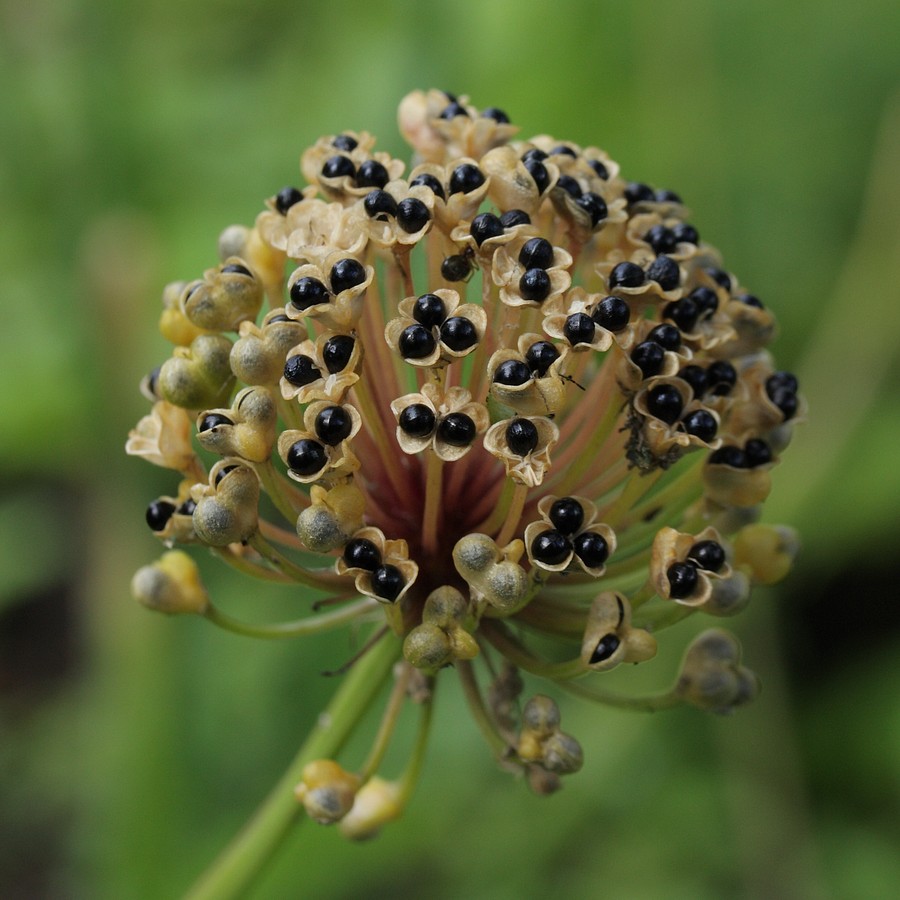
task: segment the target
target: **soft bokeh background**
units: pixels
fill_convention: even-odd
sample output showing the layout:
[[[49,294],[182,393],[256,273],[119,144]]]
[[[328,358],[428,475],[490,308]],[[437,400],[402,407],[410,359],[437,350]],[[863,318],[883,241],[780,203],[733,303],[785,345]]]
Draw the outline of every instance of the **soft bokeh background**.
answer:
[[[11,897],[163,898],[179,895],[254,807],[286,763],[334,685],[316,674],[349,653],[344,635],[323,644],[253,644],[196,622],[156,618],[129,600],[130,573],[159,552],[142,519],[147,500],[174,487],[167,474],[123,455],[125,433],[147,409],[136,383],[167,352],[156,330],[161,288],[169,279],[194,277],[214,261],[216,235],[226,223],[251,221],[265,196],[298,179],[298,154],[320,134],[366,129],[399,154],[393,110],[410,88],[439,86],[506,109],[526,135],[542,132],[606,148],[629,176],[678,190],[694,211],[692,222],[723,251],[729,268],[781,316],[778,363],[798,371],[813,414],[781,466],[765,519],[791,521],[803,531],[804,551],[788,584],[759,594],[735,627],[766,686],[758,704],[724,721],[687,710],[643,718],[566,702],[563,722],[586,746],[586,768],[557,796],[541,800],[496,770],[453,687],[439,696],[433,744],[422,783],[406,817],[369,845],[346,845],[336,832],[305,825],[289,843],[257,896],[490,898],[571,897],[888,897],[900,883],[900,742],[897,531],[900,490],[897,342],[900,331],[900,7],[888,0],[613,2],[309,2],[4,0],[0,5],[0,304],[0,896]],[[210,565],[205,573],[223,608],[260,620],[290,614],[296,600],[266,595]],[[671,648],[648,674],[666,682],[692,626],[662,642]]]

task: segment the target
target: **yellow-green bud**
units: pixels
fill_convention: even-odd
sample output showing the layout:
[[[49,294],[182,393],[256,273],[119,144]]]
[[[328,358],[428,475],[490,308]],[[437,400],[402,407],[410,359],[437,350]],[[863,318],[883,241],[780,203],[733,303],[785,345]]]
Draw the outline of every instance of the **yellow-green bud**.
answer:
[[[209,605],[209,597],[201,581],[198,569],[191,557],[179,550],[172,550],[164,554],[156,563],[138,569],[131,582],[132,595],[141,603],[151,609],[169,614],[202,614]]]

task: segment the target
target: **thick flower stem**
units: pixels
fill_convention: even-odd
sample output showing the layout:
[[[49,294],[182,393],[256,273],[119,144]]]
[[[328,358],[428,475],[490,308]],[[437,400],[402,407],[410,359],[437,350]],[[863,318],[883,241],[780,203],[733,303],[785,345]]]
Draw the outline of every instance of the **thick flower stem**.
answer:
[[[300,781],[303,768],[310,760],[334,757],[342,747],[382,687],[400,653],[401,643],[388,634],[351,669],[317,724],[280,780],[251,819],[206,872],[187,895],[190,900],[224,900],[241,896],[280,847],[290,828],[302,813],[302,806],[293,795],[294,787]]]

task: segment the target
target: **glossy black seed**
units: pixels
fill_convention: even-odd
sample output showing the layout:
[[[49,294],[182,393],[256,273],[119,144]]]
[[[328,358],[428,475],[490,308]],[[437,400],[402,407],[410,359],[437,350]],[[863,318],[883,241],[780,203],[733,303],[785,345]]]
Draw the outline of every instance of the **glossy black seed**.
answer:
[[[536,449],[539,437],[537,427],[529,419],[515,418],[507,426],[505,434],[508,447],[513,454],[524,457]]]
[[[688,558],[695,561],[699,567],[707,571],[719,572],[726,562],[726,556],[723,548],[718,542],[711,540],[704,540],[694,544],[688,554]]]
[[[290,288],[289,293],[290,301],[295,308],[305,310],[313,306],[329,302],[329,295],[325,286],[319,279],[307,276],[298,279]]]
[[[204,416],[198,427],[198,432],[204,432],[210,430],[219,425],[234,425],[233,421],[223,414],[211,413]]]
[[[485,183],[485,177],[481,171],[476,165],[469,163],[464,163],[455,168],[450,178],[449,185],[449,193],[451,194],[459,192],[468,193],[475,190]]]
[[[192,515],[197,505],[195,501],[191,498],[187,498],[177,509],[177,513],[183,515]]]
[[[616,333],[624,329],[628,324],[630,317],[630,308],[626,300],[616,296],[608,296],[598,303],[591,315],[596,324],[611,332]]]
[[[691,562],[677,562],[668,567],[667,573],[670,589],[670,596],[674,599],[683,599],[688,597],[697,586],[698,576],[696,565]]]
[[[671,302],[667,304],[663,311],[663,318],[672,319],[681,331],[691,332],[696,325],[700,312],[695,302],[689,297],[685,297],[680,300]]]
[[[433,410],[424,404],[411,404],[403,409],[398,419],[400,429],[412,437],[423,438],[432,434],[436,423],[436,418]]]
[[[466,280],[472,272],[472,266],[468,258],[463,254],[447,256],[442,262],[441,267],[441,275],[446,281],[453,282],[457,282]]]
[[[654,341],[662,346],[664,350],[675,352],[681,347],[681,334],[678,328],[674,325],[663,323],[653,328],[648,334],[646,340]]]
[[[693,290],[688,296],[696,305],[699,311],[699,316],[705,318],[711,315],[717,311],[719,303],[718,297],[715,291],[705,286],[701,286]]]
[[[739,294],[736,299],[743,303],[745,305],[761,309],[765,308],[762,302],[756,295],[748,293]]]
[[[676,243],[689,243],[694,245],[698,245],[700,240],[698,231],[694,226],[687,223],[679,223],[673,227],[672,230]]]
[[[523,159],[523,165],[529,173],[534,181],[539,194],[543,194],[546,190],[550,182],[550,177],[548,172],[542,161],[538,158],[534,157]]]
[[[528,348],[525,355],[526,362],[532,372],[539,376],[544,376],[547,372],[552,364],[560,357],[560,353],[554,345],[547,341],[537,341]]]
[[[708,463],[716,465],[724,465],[735,468],[741,469],[749,467],[749,461],[743,449],[732,445],[724,445],[709,455]]]
[[[638,265],[631,262],[622,262],[614,267],[609,276],[609,286],[611,290],[617,287],[638,287],[644,284],[645,280],[645,271]]]
[[[372,158],[361,163],[356,174],[355,180],[358,187],[369,187],[382,188],[389,182],[389,174],[383,164]]]
[[[785,388],[778,388],[773,391],[769,391],[769,396],[772,402],[779,410],[782,414],[785,420],[789,420],[796,414],[799,404],[797,396],[795,393]]]
[[[343,406],[333,405],[324,408],[318,413],[315,419],[315,431],[320,440],[330,446],[335,446],[350,436],[353,422],[350,415]]]
[[[424,186],[430,189],[434,194],[442,199],[446,199],[445,191],[440,181],[433,175],[428,173],[424,173],[417,176],[410,182],[410,186]]]
[[[326,368],[330,374],[335,374],[344,370],[349,362],[355,346],[355,339],[347,335],[335,335],[327,340],[323,346],[322,357]]]
[[[546,299],[551,290],[551,278],[543,268],[532,268],[525,271],[519,281],[519,291],[524,300],[535,302],[541,302]]]
[[[673,231],[667,227],[661,224],[657,224],[650,229],[644,236],[644,241],[650,244],[655,253],[659,254],[668,253],[675,249],[676,241]]]
[[[146,375],[146,390],[154,397],[159,397],[158,392],[158,383],[161,366],[157,366]]]
[[[586,532],[573,539],[573,548],[575,553],[588,568],[599,568],[605,564],[609,556],[609,545],[602,535],[592,532]]]
[[[474,421],[467,415],[462,413],[451,413],[442,419],[438,427],[438,437],[449,445],[457,447],[465,447],[470,445],[476,436],[476,429]]]
[[[147,523],[151,530],[158,532],[163,530],[171,517],[175,512],[175,506],[171,502],[163,500],[157,500],[150,503],[147,507],[145,517]]]
[[[470,227],[470,233],[480,247],[485,240],[502,235],[504,231],[503,226],[499,218],[491,213],[488,212],[477,215],[473,220]]]
[[[560,144],[555,147],[550,151],[550,155],[566,155],[577,159],[577,154],[575,150],[568,145]]]
[[[239,264],[228,264],[221,268],[220,272],[224,274],[239,274],[251,277],[253,277],[252,273],[246,266]]]
[[[332,142],[332,146],[340,150],[348,152],[355,150],[359,143],[350,135],[343,134],[335,137]]]
[[[708,388],[708,384],[706,370],[700,366],[693,364],[689,364],[681,369],[678,373],[678,377],[687,382],[691,387],[696,398],[701,398]]]
[[[662,203],[668,202],[675,203],[681,203],[682,201],[681,197],[673,191],[665,189],[660,189],[654,192],[654,201]]]
[[[654,193],[651,187],[643,183],[637,182],[631,182],[626,187],[624,193],[627,203],[630,205],[642,202],[652,201],[654,198]]]
[[[463,106],[454,100],[454,101],[448,104],[441,112],[439,117],[448,120],[458,116],[468,117],[468,112]]]
[[[703,269],[715,282],[729,292],[732,286],[732,281],[728,273],[721,269],[714,267],[707,267]]]
[[[707,381],[711,393],[716,396],[725,396],[729,394],[737,382],[737,372],[732,364],[724,360],[711,362],[706,371]]]
[[[308,356],[302,354],[288,357],[285,363],[283,372],[285,380],[296,387],[302,387],[315,381],[321,377],[321,373],[315,364],[313,359]]]
[[[589,316],[583,313],[575,313],[567,317],[563,331],[566,338],[572,346],[580,343],[589,344],[594,340],[595,330],[595,325],[593,319]]]
[[[744,447],[744,453],[746,457],[748,467],[753,468],[770,463],[773,459],[773,455],[770,447],[764,440],[757,438],[751,438],[746,441]]]
[[[493,381],[500,384],[511,386],[517,386],[527,383],[531,377],[531,371],[526,363],[515,359],[509,359],[501,363],[494,372]]]
[[[446,308],[442,298],[432,293],[426,293],[418,297],[413,306],[412,315],[417,322],[430,329],[439,325],[446,317]]]
[[[457,96],[453,93],[445,90],[441,90],[448,102],[453,103],[458,102]]]
[[[401,572],[395,565],[386,564],[378,567],[372,574],[372,589],[377,597],[392,602],[399,596],[405,585],[405,580]]]
[[[531,148],[523,154],[521,158],[523,162],[530,160],[536,160],[541,161],[548,158],[548,154],[544,151],[538,148]]]
[[[399,350],[404,359],[420,359],[425,358],[432,354],[436,347],[436,341],[431,330],[420,324],[407,326],[402,332],[399,339]]]
[[[777,390],[786,390],[795,393],[799,390],[799,382],[795,375],[786,371],[778,371],[769,376],[766,381],[766,391],[770,394]]]
[[[589,664],[593,665],[607,660],[613,655],[620,645],[620,639],[614,634],[608,634],[599,640],[589,660]]]
[[[427,224],[431,217],[427,207],[422,201],[416,198],[405,198],[398,203],[397,220],[401,228],[408,233],[414,233],[420,230]]]
[[[647,408],[651,415],[669,424],[673,424],[680,417],[683,410],[684,402],[680,392],[672,385],[658,385],[650,390],[647,396]]]
[[[718,427],[714,417],[708,410],[694,410],[682,419],[682,425],[687,433],[695,437],[704,442],[708,443],[716,437]]]
[[[537,268],[544,269],[548,268],[552,265],[554,253],[553,245],[543,237],[536,237],[528,240],[522,247],[518,256],[518,262],[527,269]]]
[[[590,160],[589,164],[597,176],[603,180],[608,180],[609,176],[608,168],[599,160]]]
[[[381,565],[382,558],[380,551],[375,543],[365,538],[352,538],[345,546],[343,552],[343,558],[348,567],[373,571]]]
[[[398,206],[396,201],[391,194],[382,190],[373,190],[364,198],[364,209],[369,217],[384,221],[390,216],[396,216]]]
[[[554,566],[559,565],[566,561],[572,551],[572,547],[568,539],[558,531],[548,530],[536,536],[531,545],[531,554],[534,559],[547,565]]]
[[[677,263],[670,257],[666,255],[660,255],[653,262],[647,270],[646,277],[651,280],[656,281],[664,291],[672,290],[678,287],[680,280],[680,272]]]
[[[488,107],[481,112],[482,117],[492,118],[497,122],[501,124],[508,124],[510,120],[507,114],[502,110],[496,107]]]
[[[580,502],[571,497],[564,497],[554,501],[549,510],[549,518],[556,529],[564,535],[571,536],[580,530],[584,521],[584,510]]]
[[[608,212],[608,208],[604,199],[596,193],[590,192],[586,192],[580,197],[576,199],[576,204],[587,212],[590,218],[592,227],[596,227],[599,223],[607,217]]]
[[[451,316],[440,326],[440,338],[443,344],[455,352],[461,352],[475,346],[478,340],[478,336],[475,326],[470,319],[462,316]]]
[[[289,208],[302,200],[302,193],[296,187],[290,186],[286,186],[279,191],[275,197],[275,205],[276,209],[280,214],[285,215]]]
[[[636,346],[633,350],[630,357],[642,372],[644,378],[650,378],[660,373],[664,359],[664,350],[660,345],[652,341],[644,341]]]
[[[215,486],[217,487],[224,478],[230,473],[238,469],[238,465],[228,465],[219,469],[215,478]]]
[[[330,281],[333,293],[337,294],[354,287],[364,282],[366,278],[365,267],[355,259],[349,257],[340,260],[332,266],[330,274]]]
[[[323,469],[327,462],[327,453],[323,445],[318,441],[311,439],[299,439],[289,449],[286,456],[287,465],[293,471],[302,476],[311,476]]]
[[[352,177],[355,173],[355,168],[353,163],[348,157],[341,155],[336,155],[328,159],[323,165],[321,172],[322,176],[326,178],[336,178],[346,176]]]
[[[500,217],[500,221],[505,230],[519,225],[532,223],[530,217],[524,210],[518,209],[513,209],[503,213]]]
[[[581,186],[573,177],[566,175],[560,175],[556,183],[556,187],[562,189],[574,199],[581,197],[583,193]]]

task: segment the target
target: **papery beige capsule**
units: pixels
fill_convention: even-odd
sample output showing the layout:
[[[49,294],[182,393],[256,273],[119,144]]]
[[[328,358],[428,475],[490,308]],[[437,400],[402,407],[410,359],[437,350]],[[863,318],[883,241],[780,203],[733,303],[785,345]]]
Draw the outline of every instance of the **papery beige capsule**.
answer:
[[[258,508],[260,492],[259,478],[254,471],[236,459],[227,458],[220,461],[210,470],[209,485],[196,485],[191,494],[197,505],[193,513],[194,529],[200,540],[209,545],[219,547],[248,540],[258,530]]]
[[[209,598],[195,563],[187,554],[179,550],[165,552],[158,561],[137,571],[132,579],[131,588],[133,596],[146,607],[166,614],[202,614],[209,605]]]

